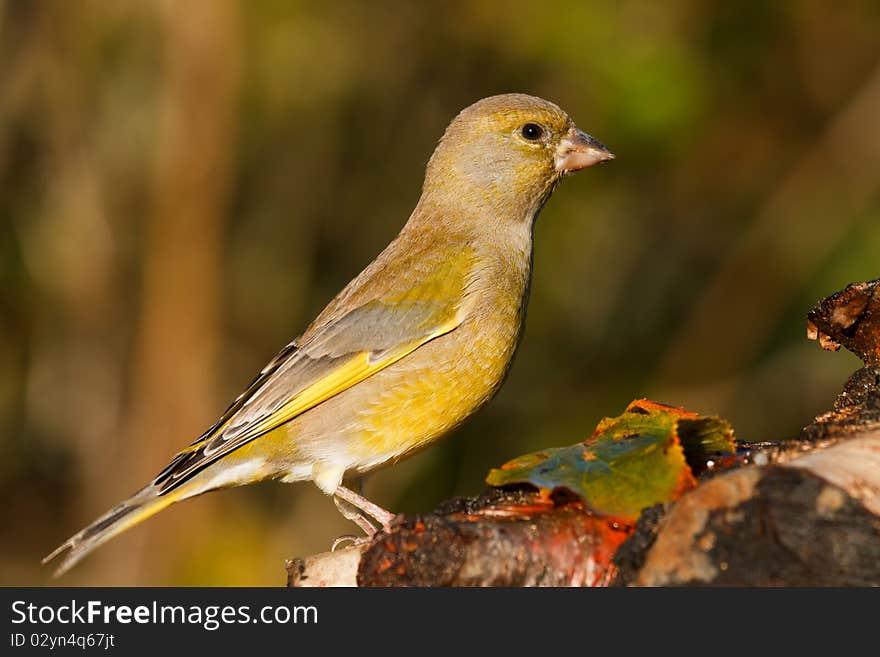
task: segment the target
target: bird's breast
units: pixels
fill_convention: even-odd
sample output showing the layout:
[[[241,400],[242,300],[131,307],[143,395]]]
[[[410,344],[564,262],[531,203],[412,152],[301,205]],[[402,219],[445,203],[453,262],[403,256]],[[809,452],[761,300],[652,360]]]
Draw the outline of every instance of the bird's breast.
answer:
[[[524,323],[530,267],[530,257],[518,263],[499,261],[490,256],[470,283],[464,305],[464,319],[456,329],[427,343],[405,358],[374,376],[363,390],[351,445],[357,453],[359,469],[365,471],[425,446],[457,426],[493,397],[503,382],[516,351]]]

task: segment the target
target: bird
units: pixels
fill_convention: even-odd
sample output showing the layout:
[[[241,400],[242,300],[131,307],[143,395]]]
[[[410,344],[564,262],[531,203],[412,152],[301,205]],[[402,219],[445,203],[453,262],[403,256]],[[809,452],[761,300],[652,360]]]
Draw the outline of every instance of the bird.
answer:
[[[151,482],[64,542],[44,559],[44,564],[64,555],[54,574],[59,577],[104,542],[177,502],[212,490],[268,480],[287,482],[311,481],[334,500],[344,515],[361,527],[367,539],[378,531],[375,521],[387,532],[395,516],[344,484],[421,450],[455,429],[493,397],[507,376],[522,336],[530,288],[535,220],[560,181],[569,174],[616,157],[605,145],[580,129],[559,105],[535,96],[515,93],[485,97],[462,110],[448,125],[426,166],[421,196],[406,223],[391,243],[326,306],[304,332],[281,350],[207,431],[177,454]]]

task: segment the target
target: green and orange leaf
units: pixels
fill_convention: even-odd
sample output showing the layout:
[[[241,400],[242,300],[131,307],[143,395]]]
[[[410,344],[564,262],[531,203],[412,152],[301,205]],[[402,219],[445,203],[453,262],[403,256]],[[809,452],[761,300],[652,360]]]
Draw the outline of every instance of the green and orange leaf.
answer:
[[[567,447],[544,450],[519,457],[490,472],[486,481],[492,486],[529,483],[547,495],[556,489],[565,489],[579,496],[590,510],[598,515],[633,523],[644,508],[673,500],[696,484],[694,466],[713,453],[730,453],[736,450],[732,427],[720,418],[701,416],[683,409],[645,400],[636,400],[630,404],[622,415],[602,420],[591,437],[583,442]]]

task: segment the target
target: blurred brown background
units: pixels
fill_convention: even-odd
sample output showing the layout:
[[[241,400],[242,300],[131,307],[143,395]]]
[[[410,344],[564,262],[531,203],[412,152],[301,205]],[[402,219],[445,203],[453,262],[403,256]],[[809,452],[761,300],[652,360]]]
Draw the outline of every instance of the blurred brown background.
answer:
[[[534,281],[526,338],[500,397],[452,438],[369,481],[367,494],[393,510],[427,510],[450,495],[477,493],[487,469],[526,451],[575,442],[635,397],[646,396],[729,417],[743,440],[791,436],[829,404],[857,361],[846,354],[828,355],[804,339],[804,314],[816,299],[850,282],[880,275],[880,5],[870,2],[713,2],[405,3],[328,2],[0,2],[0,500],[0,584],[49,584],[39,559],[70,534],[142,485],[213,420],[272,355],[393,237],[417,200],[424,164],[446,124],[459,109],[485,95],[518,90],[552,99],[617,153],[618,161],[571,178],[557,192],[538,221]],[[281,584],[283,558],[325,550],[335,536],[354,530],[313,486],[269,484],[205,495],[171,509],[105,546],[60,582],[66,584]]]

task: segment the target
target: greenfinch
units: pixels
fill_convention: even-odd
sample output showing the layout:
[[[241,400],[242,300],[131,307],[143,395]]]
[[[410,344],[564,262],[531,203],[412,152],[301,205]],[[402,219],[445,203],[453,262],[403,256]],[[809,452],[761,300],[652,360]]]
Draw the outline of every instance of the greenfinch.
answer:
[[[63,543],[45,561],[65,554],[55,575],[63,573],[104,542],[176,502],[210,491],[270,479],[292,482],[309,480],[337,500],[341,509],[369,535],[377,531],[369,516],[386,528],[394,516],[341,484],[344,478],[354,478],[413,454],[451,431],[493,397],[507,374],[522,334],[530,284],[535,218],[561,179],[567,174],[615,157],[602,143],[576,128],[569,116],[554,103],[522,93],[484,98],[460,112],[448,126],[427,165],[421,196],[407,223],[386,249],[337,295],[299,337],[280,351],[210,429],[178,454],[149,484]]]

